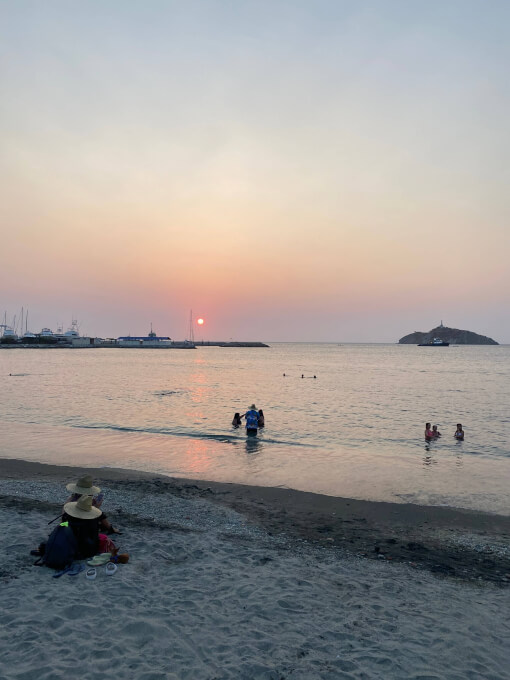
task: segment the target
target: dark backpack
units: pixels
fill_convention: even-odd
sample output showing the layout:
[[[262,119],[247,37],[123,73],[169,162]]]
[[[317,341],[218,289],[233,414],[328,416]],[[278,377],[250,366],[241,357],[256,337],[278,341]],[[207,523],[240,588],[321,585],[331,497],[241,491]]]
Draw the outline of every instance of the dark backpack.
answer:
[[[70,565],[75,559],[78,545],[73,531],[66,521],[56,527],[49,536],[44,548],[44,554],[38,561],[40,565],[44,565],[54,569],[61,570]]]

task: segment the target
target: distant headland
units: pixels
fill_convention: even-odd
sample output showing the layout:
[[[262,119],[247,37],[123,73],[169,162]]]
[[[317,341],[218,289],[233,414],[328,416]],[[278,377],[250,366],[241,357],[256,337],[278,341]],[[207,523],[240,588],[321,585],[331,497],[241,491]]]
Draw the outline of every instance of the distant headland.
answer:
[[[496,345],[500,344],[491,338],[470,331],[451,328],[444,326],[442,322],[439,326],[427,332],[414,332],[399,339],[399,344],[412,344],[431,343],[436,338],[444,342],[457,345]]]

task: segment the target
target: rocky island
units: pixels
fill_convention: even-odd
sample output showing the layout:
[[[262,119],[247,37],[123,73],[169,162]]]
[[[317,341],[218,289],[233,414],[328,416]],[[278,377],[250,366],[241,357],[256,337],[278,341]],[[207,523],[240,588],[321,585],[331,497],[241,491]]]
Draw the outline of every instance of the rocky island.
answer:
[[[399,339],[399,344],[415,344],[430,343],[436,338],[444,342],[457,345],[496,345],[500,344],[491,338],[470,331],[451,328],[445,326],[441,323],[439,326],[427,332],[414,332]]]

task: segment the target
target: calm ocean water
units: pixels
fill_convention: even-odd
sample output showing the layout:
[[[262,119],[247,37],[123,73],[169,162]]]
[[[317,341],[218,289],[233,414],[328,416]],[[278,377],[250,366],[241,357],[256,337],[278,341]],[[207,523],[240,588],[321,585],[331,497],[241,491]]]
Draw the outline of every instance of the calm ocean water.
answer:
[[[510,514],[510,416],[509,412],[510,346],[429,348],[393,345],[284,344],[264,349],[199,348],[195,350],[90,349],[86,350],[0,350],[0,456],[70,465],[122,467],[193,478],[287,487],[347,497],[457,506]],[[235,411],[244,411],[254,402],[265,411],[266,427],[256,440],[247,440],[243,429],[234,430],[230,424]],[[442,439],[427,445],[422,436],[426,420],[439,425]],[[467,436],[464,442],[454,441],[455,423],[462,422]]]

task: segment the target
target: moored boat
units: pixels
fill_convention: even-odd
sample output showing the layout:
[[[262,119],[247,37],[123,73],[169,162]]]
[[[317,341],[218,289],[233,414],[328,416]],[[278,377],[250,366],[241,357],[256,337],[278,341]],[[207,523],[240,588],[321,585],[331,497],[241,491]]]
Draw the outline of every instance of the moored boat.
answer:
[[[7,325],[3,325],[4,330],[2,336],[5,342],[6,341],[16,341],[18,340],[18,336],[16,332],[13,327]]]
[[[450,343],[444,341],[439,338],[434,338],[430,341],[425,343],[421,343],[417,345],[420,347],[432,347],[430,346],[439,347],[445,347],[449,346]]]
[[[64,337],[69,341],[74,338],[79,338],[80,336],[79,331],[78,324],[77,320],[73,319],[71,323],[71,325],[68,329],[64,334]]]

